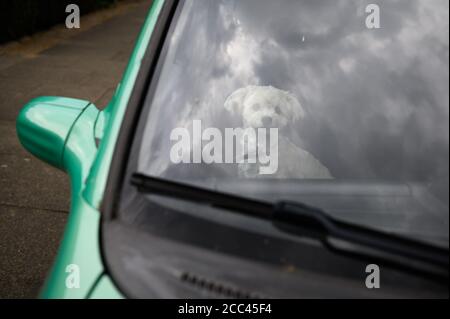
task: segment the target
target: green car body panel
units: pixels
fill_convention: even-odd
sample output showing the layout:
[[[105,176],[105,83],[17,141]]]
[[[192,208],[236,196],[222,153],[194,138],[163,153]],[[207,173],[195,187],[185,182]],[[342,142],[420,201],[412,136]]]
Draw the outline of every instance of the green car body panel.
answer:
[[[22,145],[31,153],[42,160],[68,173],[71,181],[71,208],[63,239],[55,262],[41,294],[41,298],[119,298],[123,297],[112,281],[105,273],[101,257],[100,236],[100,207],[107,181],[109,169],[124,114],[130,97],[145,53],[165,0],[154,0],[148,16],[142,29],[122,80],[109,104],[103,111],[99,111],[95,106],[87,101],[56,97],[42,97],[34,99],[24,106],[17,119],[17,132]],[[74,275],[79,278],[78,285],[70,286]],[[73,265],[77,265],[75,274]],[[97,141],[101,141],[97,148]]]

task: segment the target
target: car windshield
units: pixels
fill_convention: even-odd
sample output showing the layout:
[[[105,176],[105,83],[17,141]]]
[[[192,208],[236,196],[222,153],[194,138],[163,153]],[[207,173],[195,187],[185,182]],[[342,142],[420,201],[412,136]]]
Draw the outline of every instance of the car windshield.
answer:
[[[194,0],[181,2],[164,46],[146,102],[145,125],[138,157],[137,171],[144,174],[198,184],[219,190],[272,200],[293,199],[323,208],[336,217],[448,246],[449,188],[449,4],[447,0],[409,0],[383,1],[377,6],[370,1],[342,0],[301,1],[245,0]]]

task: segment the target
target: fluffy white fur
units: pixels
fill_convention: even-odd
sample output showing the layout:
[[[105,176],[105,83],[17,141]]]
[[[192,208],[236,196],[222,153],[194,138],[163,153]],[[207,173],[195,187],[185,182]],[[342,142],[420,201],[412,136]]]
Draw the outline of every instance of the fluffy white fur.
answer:
[[[293,143],[290,138],[285,132],[284,128],[292,125],[294,121],[304,118],[305,113],[301,105],[294,95],[288,92],[269,86],[249,86],[237,90],[226,99],[224,106],[227,110],[233,114],[241,117],[244,128],[266,128],[275,127],[279,129],[278,148],[278,171],[273,175],[266,176],[266,177],[287,178],[312,179],[327,179],[332,177],[328,169],[323,164],[307,151],[302,149]],[[243,177],[261,177],[265,175],[258,175],[258,164],[241,163],[239,166],[239,175]],[[250,147],[249,153],[253,152],[257,153],[257,146]]]

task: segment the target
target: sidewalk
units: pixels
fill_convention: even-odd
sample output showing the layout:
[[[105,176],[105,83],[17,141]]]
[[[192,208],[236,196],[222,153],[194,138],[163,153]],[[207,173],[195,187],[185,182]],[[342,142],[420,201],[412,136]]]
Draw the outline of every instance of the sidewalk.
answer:
[[[68,178],[65,174],[39,161],[22,148],[16,136],[15,127],[15,120],[22,106],[31,99],[38,96],[49,95],[72,97],[92,101],[100,108],[105,107],[120,80],[140,28],[150,5],[151,0],[139,0],[131,2],[122,3],[112,8],[86,16],[81,18],[81,29],[77,31],[58,27],[21,42],[0,46],[0,298],[13,298],[36,297],[55,256],[64,228],[70,204],[70,191]]]

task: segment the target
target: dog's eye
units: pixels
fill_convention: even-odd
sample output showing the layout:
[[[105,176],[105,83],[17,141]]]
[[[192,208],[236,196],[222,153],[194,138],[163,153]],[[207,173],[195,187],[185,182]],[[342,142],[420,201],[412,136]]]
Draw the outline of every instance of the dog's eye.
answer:
[[[281,108],[278,106],[276,106],[275,109],[276,114],[281,115]]]

